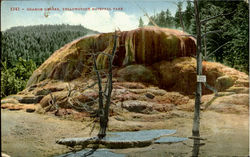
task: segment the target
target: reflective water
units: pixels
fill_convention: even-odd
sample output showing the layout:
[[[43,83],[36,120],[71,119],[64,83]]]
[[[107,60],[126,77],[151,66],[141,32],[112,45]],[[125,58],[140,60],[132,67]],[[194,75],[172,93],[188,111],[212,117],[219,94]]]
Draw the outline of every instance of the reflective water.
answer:
[[[73,152],[58,156],[56,157],[126,157],[126,155],[124,154],[120,154],[114,153],[110,151],[107,149],[99,149],[95,150],[91,149],[85,149],[77,152]]]
[[[162,130],[146,130],[131,132],[112,132],[108,133],[104,140],[109,141],[123,142],[140,141],[144,141],[153,140],[158,138],[162,136],[169,135],[176,133],[176,130],[168,130],[164,129]]]
[[[187,138],[168,136],[170,137],[160,137],[163,136],[170,135],[176,133],[176,130],[169,130],[163,129],[165,130],[147,130],[132,132],[111,132],[107,133],[107,135],[103,140],[114,142],[131,142],[136,141],[141,142],[150,140],[154,140],[153,144],[154,143],[156,144],[167,143],[174,143],[183,141],[187,140]],[[72,152],[58,156],[56,157],[86,157],[84,156],[93,157],[124,157],[128,155],[126,154],[122,154],[114,153],[109,149],[99,149],[95,148],[97,149],[86,149],[76,152]]]
[[[166,143],[170,143],[181,142],[186,140],[189,138],[177,137],[161,137],[161,138],[153,142],[157,144]]]

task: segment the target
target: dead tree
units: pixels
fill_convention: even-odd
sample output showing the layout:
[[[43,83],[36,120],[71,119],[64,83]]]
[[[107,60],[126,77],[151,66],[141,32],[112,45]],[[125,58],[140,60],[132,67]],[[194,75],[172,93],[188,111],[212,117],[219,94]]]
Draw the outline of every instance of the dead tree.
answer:
[[[111,95],[113,87],[112,77],[113,77],[112,71],[113,69],[113,62],[116,50],[117,44],[117,38],[118,36],[116,31],[115,30],[113,41],[114,42],[113,47],[111,54],[103,52],[95,52],[94,48],[93,47],[93,52],[90,52],[85,55],[92,57],[93,63],[93,65],[85,65],[84,63],[80,63],[84,67],[88,69],[90,71],[94,72],[97,80],[92,83],[85,86],[80,89],[82,95],[85,90],[89,89],[93,89],[95,90],[94,86],[98,85],[98,98],[93,98],[95,97],[89,98],[93,101],[83,103],[76,99],[74,97],[75,92],[74,91],[69,84],[68,88],[67,103],[73,108],[80,111],[86,111],[86,112],[91,114],[91,117],[95,119],[89,124],[84,128],[90,126],[93,122],[94,124],[91,130],[91,132],[92,132],[95,126],[95,122],[97,122],[97,118],[99,118],[100,128],[98,135],[98,138],[101,139],[106,136],[106,130],[108,125],[109,111],[110,106],[111,102]],[[98,55],[103,55],[107,56],[108,60],[108,65],[107,69],[99,69],[98,66],[97,59]],[[95,110],[89,106],[89,104],[97,103],[98,105],[98,110]],[[107,80],[105,84],[102,80],[103,76],[107,78]],[[81,74],[80,70],[78,72]],[[104,84],[106,86],[103,88]],[[80,49],[77,51],[81,51]]]
[[[199,0],[194,0],[195,17],[196,23],[196,34],[197,46],[196,50],[197,56],[197,78],[202,75],[202,58],[203,60],[202,53],[202,38],[204,38],[209,34],[221,32],[221,30],[217,30],[208,32],[205,32],[203,35],[201,32],[201,26],[204,25],[206,26],[206,23],[209,21],[217,18],[223,16],[231,15],[233,12],[226,14],[222,14],[207,18],[207,19],[200,20],[200,14],[199,10],[198,3]],[[202,82],[198,82],[197,80],[196,92],[195,103],[194,116],[192,133],[193,137],[200,137],[200,133],[199,129],[200,125],[200,108],[202,92]],[[205,82],[204,83],[205,87],[214,92],[216,96],[218,94],[216,89],[212,87]],[[213,53],[217,51],[223,46],[226,44],[224,44],[211,53]],[[206,55],[205,53],[206,57],[205,60],[210,55],[212,54]]]
[[[107,81],[105,89],[102,88],[102,82],[96,61],[96,54],[93,54],[94,70],[96,72],[97,80],[98,78],[99,96],[99,105],[98,116],[100,119],[100,129],[98,135],[99,138],[101,139],[106,136],[106,129],[108,125],[109,109],[111,101],[111,95],[113,87],[112,84],[112,78],[113,76],[112,71],[112,67],[115,54],[116,50],[117,35],[115,31],[114,38],[114,43],[113,47],[112,52],[111,54],[102,53],[102,54],[107,56],[108,58],[108,72]],[[104,107],[104,102],[105,102],[105,106]],[[104,97],[105,99],[106,101],[104,101]]]
[[[201,44],[201,27],[200,16],[198,8],[198,0],[194,0],[194,4],[195,14],[196,23],[197,45],[196,51],[197,55],[197,75],[202,75],[202,61]],[[200,135],[199,129],[200,123],[200,108],[202,92],[202,86],[201,82],[197,82],[196,89],[195,105],[194,114],[193,127],[192,131],[192,135],[195,136],[199,137]]]

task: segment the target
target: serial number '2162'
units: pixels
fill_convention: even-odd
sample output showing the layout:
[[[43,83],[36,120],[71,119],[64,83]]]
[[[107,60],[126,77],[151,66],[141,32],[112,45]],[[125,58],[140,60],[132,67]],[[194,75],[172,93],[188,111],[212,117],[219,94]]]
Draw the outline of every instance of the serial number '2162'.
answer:
[[[20,11],[20,8],[18,7],[12,7],[11,6],[10,11]]]

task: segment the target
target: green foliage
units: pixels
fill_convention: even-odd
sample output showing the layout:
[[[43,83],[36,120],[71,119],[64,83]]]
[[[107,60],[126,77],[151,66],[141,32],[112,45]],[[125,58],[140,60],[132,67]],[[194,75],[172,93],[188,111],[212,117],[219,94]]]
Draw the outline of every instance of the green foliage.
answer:
[[[151,18],[158,26],[162,27],[173,28],[175,25],[174,21],[174,17],[171,14],[170,10],[168,8],[165,12],[163,11],[162,11],[158,14],[154,15],[156,16],[151,16]],[[152,22],[149,22],[148,25],[153,25]]]
[[[28,80],[32,73],[36,68],[36,67],[35,63],[31,60],[29,60],[27,61],[21,58],[19,58],[17,63],[11,68],[7,68],[7,63],[6,61],[2,62],[1,73],[1,97],[4,97],[11,94],[14,94],[23,89],[26,85],[27,80]]]
[[[55,51],[60,48],[64,45],[74,40],[87,34],[93,34],[98,33],[85,28],[79,25],[78,26],[62,25],[40,25],[36,26],[30,26],[24,27],[20,26],[18,27],[14,27],[3,32],[1,32],[2,37],[1,40],[2,44],[1,55],[2,55],[1,62],[1,97],[6,96],[10,94],[14,94],[24,89],[27,81],[31,75],[34,70],[39,66]]]
[[[76,26],[64,25],[37,25],[39,26],[15,27],[9,29],[2,33],[2,61],[6,61],[8,67],[13,66],[13,63],[17,62],[17,58],[21,57],[27,60],[32,59],[36,64],[38,66],[41,64],[55,51],[71,41],[87,34],[93,34],[98,32],[91,31],[85,28],[80,25]]]
[[[183,17],[184,27],[185,25],[185,31],[187,32],[191,32],[190,28],[191,29],[192,20],[194,13],[194,9],[192,4],[191,1],[187,1],[187,5],[186,10],[182,13]]]
[[[182,8],[182,4],[183,3],[179,2],[177,7],[179,8],[176,13],[175,16],[172,16],[170,10],[168,9],[165,11],[161,11],[161,12],[156,14],[156,15],[150,17],[157,25],[161,27],[174,28],[181,28],[180,19],[180,15],[183,15],[182,16],[182,21],[184,25],[184,28],[186,32],[190,32],[190,27],[192,22],[191,22],[193,15],[194,10],[192,5],[190,1],[189,2],[188,0],[186,9],[183,13]],[[149,25],[153,25],[151,21],[147,24]],[[181,14],[180,13],[181,11]]]
[[[205,19],[217,15],[221,14],[234,13],[227,16],[222,16],[213,20],[209,21],[206,25],[206,32],[217,30],[221,30],[222,33],[211,34],[207,36],[206,41],[207,39],[207,51],[208,55],[222,45],[226,44],[212,55],[209,60],[220,62],[237,69],[244,72],[249,73],[249,50],[248,52],[249,38],[248,36],[249,32],[249,22],[248,24],[249,18],[249,8],[247,3],[243,1],[233,1],[229,3],[225,1],[203,1],[200,4],[201,15],[201,19]],[[195,29],[195,25],[192,30],[194,35]],[[205,28],[203,25],[203,33],[205,32]]]
[[[245,72],[249,72],[249,50],[248,52],[249,44],[249,22],[248,24],[249,18],[248,7],[249,6],[244,3],[240,3],[237,8],[237,13],[236,11],[235,15],[231,21],[231,23],[228,23],[228,27],[227,25],[228,31],[222,34],[224,35],[222,36],[231,38],[226,46],[225,46],[223,55],[224,61],[228,65]]]
[[[177,4],[177,8],[178,8],[176,13],[175,14],[175,18],[174,19],[175,23],[175,27],[177,28],[181,28],[182,27],[181,24],[180,19],[182,18],[180,17],[181,15],[183,19],[182,10],[182,8],[183,2],[178,2]]]
[[[140,16],[139,22],[139,26],[137,27],[143,27],[144,25],[144,23],[141,17]]]
[[[248,3],[242,0],[236,1],[219,1],[203,0],[199,1],[199,5],[200,15],[201,19],[204,19],[221,14],[225,14],[234,12],[233,14],[226,16],[222,16],[208,22],[207,24],[202,26],[202,33],[218,30],[222,30],[222,33],[218,33],[210,34],[206,36],[206,52],[210,56],[209,60],[212,61],[220,62],[244,72],[249,73],[249,53],[248,49],[249,41],[249,22],[249,8]],[[154,16],[150,16],[155,22],[155,23],[161,27],[177,28],[181,28],[180,19],[180,10],[182,17],[184,26],[184,30],[189,33],[194,35],[196,34],[196,30],[194,12],[194,6],[191,1],[187,1],[187,6],[185,11],[181,11],[182,9],[182,4],[180,1],[177,5],[177,11],[174,17],[172,17],[168,9],[166,12],[162,11]],[[225,44],[226,45],[217,50],[219,51],[214,52],[218,47]],[[204,40],[203,43],[203,52],[204,50]],[[148,25],[152,25],[151,21]]]

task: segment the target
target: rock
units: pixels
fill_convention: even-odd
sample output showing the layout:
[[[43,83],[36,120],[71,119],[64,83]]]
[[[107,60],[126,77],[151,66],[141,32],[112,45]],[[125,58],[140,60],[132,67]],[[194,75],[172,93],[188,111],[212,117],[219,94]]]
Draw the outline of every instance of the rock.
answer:
[[[93,101],[97,99],[99,95],[97,91],[91,90],[87,90],[81,93],[79,92],[76,94],[74,94],[73,99],[77,100],[83,103],[85,103]]]
[[[56,98],[56,102],[58,106],[59,107],[66,108],[71,107],[69,108],[73,107],[69,105],[66,100],[68,93],[68,91],[58,91],[60,92],[55,92],[51,94]],[[51,96],[49,95],[45,95],[47,96],[44,96],[40,102],[41,107],[44,108],[48,106],[49,106],[49,102],[51,101]]]
[[[142,89],[146,88],[146,86],[140,82],[117,82],[113,84],[114,88],[118,87],[120,88],[124,87],[122,88],[135,89]]]
[[[174,107],[174,104],[159,104],[155,103],[153,107],[153,110],[160,112],[165,112],[172,111]]]
[[[124,118],[119,116],[115,116],[114,118],[119,121],[125,121],[125,119]]]
[[[136,100],[140,98],[140,95],[139,95],[132,93],[126,93],[128,94],[120,95],[115,95],[115,97],[112,97],[112,99],[121,101],[132,100]]]
[[[167,93],[166,90],[161,89],[157,89],[149,88],[148,87],[147,92],[151,93],[156,96],[162,96],[166,94]]]
[[[229,89],[228,88],[233,86],[234,85],[234,81],[232,77],[226,75],[224,76],[218,77],[216,80],[215,84],[215,88],[219,91],[224,91],[225,89]]]
[[[134,30],[121,32],[119,33],[116,56],[114,59],[114,65],[119,67],[131,64],[132,63],[149,65],[164,60],[171,60],[176,57],[190,56],[195,55],[196,46],[194,38],[185,36],[184,32],[177,30],[165,28],[154,27],[149,27],[138,28]],[[36,70],[34,71],[27,84],[27,87],[49,78],[53,79],[69,81],[77,78],[89,72],[81,63],[86,63],[86,65],[92,65],[92,59],[85,54],[91,51],[94,46],[95,48],[95,52],[102,52],[110,54],[112,50],[114,41],[113,40],[113,33],[104,33],[102,34],[88,36],[78,39],[66,45],[55,52]],[[107,55],[99,54],[97,58],[97,63],[99,68],[106,67],[108,62]]]
[[[42,100],[40,102],[41,107],[43,108],[49,106],[49,101],[51,101],[51,96],[49,95],[45,96],[44,96]]]
[[[136,94],[153,93],[151,94],[154,94],[156,96],[161,96],[166,94],[167,92],[165,90],[152,88],[147,88],[145,89],[128,89],[128,91],[129,91]]]
[[[44,89],[37,91],[35,95],[37,96],[40,95],[44,95],[42,96],[48,95],[51,91],[48,89]]]
[[[121,107],[126,109],[127,110],[131,112],[143,113],[147,113],[145,114],[152,112],[153,110],[154,103],[145,101],[131,100],[127,100],[129,101],[125,101],[123,102]]]
[[[213,104],[229,104],[242,105],[249,106],[249,95],[247,94],[235,94],[227,96],[219,97],[215,100]]]
[[[153,65],[153,69],[158,72],[159,84],[160,88],[165,89],[168,91],[177,91],[182,94],[188,95],[192,95],[196,90],[196,59],[189,57],[180,57],[182,58],[177,58],[172,61],[162,61]],[[239,87],[243,87],[248,85],[248,78],[247,74],[238,71],[232,68],[227,67],[219,63],[203,61],[203,75],[206,75],[208,84],[213,87],[217,86],[219,89],[219,91],[223,91],[228,88],[232,86]],[[202,88],[203,94],[209,94],[213,92],[203,86]]]
[[[226,92],[233,92],[238,94],[242,93],[240,94],[248,94],[249,92],[249,88],[245,87],[231,87],[227,89],[226,88]]]
[[[209,110],[213,110],[217,112],[230,113],[248,113],[249,103],[249,95],[247,94],[232,94],[234,95],[223,96],[216,98],[211,104],[208,108]]]
[[[59,110],[55,111],[55,115],[58,116],[66,116],[64,115],[72,114],[72,110],[66,110],[68,109],[60,108],[62,109],[57,109]]]
[[[126,111],[142,113],[165,112],[176,110],[192,111],[193,107],[194,93],[196,89],[196,58],[189,57],[196,54],[195,38],[188,37],[181,31],[162,28],[150,27],[146,27],[129,31],[119,32],[119,36],[117,40],[116,55],[114,59],[114,73],[112,97],[112,104],[116,103],[116,109],[126,108]],[[27,84],[27,89],[23,91],[21,96],[12,97],[18,101],[12,100],[4,100],[3,103],[36,103],[40,102],[41,107],[46,111],[55,111],[55,106],[52,110],[50,91],[55,98],[59,108],[76,110],[80,112],[85,110],[75,108],[80,106],[81,103],[88,103],[89,107],[96,109],[98,101],[98,86],[96,85],[91,89],[82,91],[83,87],[90,85],[96,81],[90,69],[85,67],[92,67],[93,61],[87,53],[92,52],[94,46],[96,52],[102,52],[110,54],[113,47],[113,33],[104,33],[81,38],[70,43],[53,53],[33,74],[30,78]],[[203,61],[203,73],[207,78],[207,83],[212,86],[223,92],[234,92],[240,94],[247,94],[249,90],[249,86],[248,75],[218,63]],[[231,97],[222,96],[228,100],[222,100],[222,97],[214,101],[218,104],[232,104],[244,108],[248,102],[246,95],[240,95]],[[106,68],[108,63],[107,55],[99,54],[96,59],[98,68]],[[70,96],[73,105],[68,101],[68,86],[73,91]],[[203,86],[202,89],[203,95],[213,93]],[[107,82],[107,78],[102,77],[102,86]],[[63,110],[57,113],[59,114],[65,114]],[[202,108],[206,109],[203,103]],[[111,109],[111,114],[115,114]]]
[[[153,113],[153,111],[163,112],[167,112],[172,110],[174,106],[173,104],[160,104],[153,102],[144,101],[134,100],[130,100],[128,101],[124,101],[121,105],[122,108],[124,108],[130,112],[142,113],[146,114]]]
[[[175,92],[170,92],[166,93],[166,94],[162,96],[158,96],[154,99],[159,103],[168,103],[172,104],[179,105],[187,104],[189,102],[189,98],[186,96],[179,94],[181,93]]]
[[[121,81],[139,82],[143,82],[153,84],[157,84],[157,80],[152,70],[142,65],[129,65],[124,68],[119,70],[117,74]]]
[[[10,95],[6,97],[5,96],[4,100],[7,99],[14,99],[18,100],[18,101],[22,99],[23,95]]]
[[[130,100],[136,100],[141,96],[136,94],[135,94],[131,92],[126,89],[122,88],[124,89],[115,89],[112,91],[112,95],[111,96],[113,100],[121,101]]]
[[[238,81],[237,79],[235,83],[237,87],[249,87],[249,83],[248,79],[244,79],[243,81],[243,79],[239,79]]]
[[[73,108],[77,110],[84,110],[78,102],[83,103],[89,103],[86,105],[91,106],[97,103],[97,102],[98,101],[94,102],[98,97],[98,92],[92,89],[89,89],[82,92],[75,91],[75,92],[71,94],[70,98],[72,105],[68,102],[67,95],[68,97],[68,91],[63,91],[53,92],[52,95],[56,100],[56,104],[61,108],[71,109]],[[52,102],[51,95],[46,95],[40,102],[40,104],[42,108],[46,108],[47,112],[49,110],[51,110],[51,106],[48,106],[51,104],[52,106]],[[53,109],[55,109],[54,107]]]
[[[191,104],[191,102],[189,103],[177,106],[176,109],[183,111],[194,112],[194,106],[195,102],[193,100]]]
[[[145,95],[147,98],[154,99],[155,96],[151,93],[146,93]]]
[[[24,104],[26,105],[22,104],[15,104],[7,103],[5,104],[1,104],[1,108],[3,109],[14,110],[28,110],[26,109],[31,110],[36,110],[36,106],[33,104]]]
[[[19,101],[13,98],[6,98],[2,100],[1,99],[1,104],[9,103],[14,104],[18,104],[19,102]]]
[[[28,108],[27,107],[26,112],[31,113],[37,111],[33,108]]]
[[[58,91],[62,91],[66,89],[68,90],[69,86],[70,86],[71,89],[73,89],[74,88],[74,84],[71,84],[69,85],[69,83],[66,82],[63,82],[63,81],[56,81],[56,80],[52,80],[48,82],[48,81],[45,81],[42,83],[41,84],[44,84],[42,87],[40,87],[41,86],[39,82],[39,86],[38,87],[40,87],[40,88],[38,88],[34,90],[33,93],[35,93],[36,96],[38,96],[38,95],[43,95],[43,96],[48,95],[50,92],[58,92]],[[44,84],[45,82],[46,84]]]
[[[19,101],[19,103],[30,104],[39,103],[40,101],[43,97],[44,96],[26,96],[22,97]]]
[[[32,91],[38,86],[35,84],[33,85],[28,88],[28,92]]]

